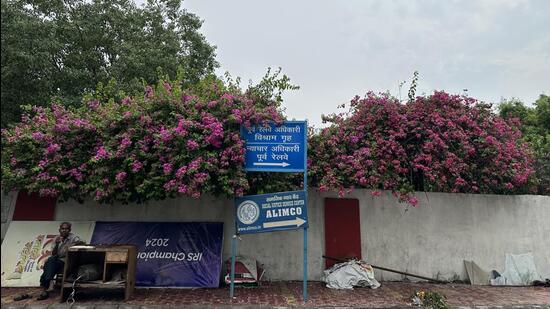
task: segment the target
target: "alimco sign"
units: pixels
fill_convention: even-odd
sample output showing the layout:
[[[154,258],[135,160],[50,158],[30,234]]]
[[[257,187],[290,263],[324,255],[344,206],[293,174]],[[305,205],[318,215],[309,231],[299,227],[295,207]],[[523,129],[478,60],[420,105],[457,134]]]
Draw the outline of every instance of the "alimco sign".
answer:
[[[269,194],[246,196],[235,199],[237,232],[241,234],[267,232],[273,231],[294,229],[308,227],[307,217],[306,196],[305,191],[291,191],[289,192],[282,192]]]

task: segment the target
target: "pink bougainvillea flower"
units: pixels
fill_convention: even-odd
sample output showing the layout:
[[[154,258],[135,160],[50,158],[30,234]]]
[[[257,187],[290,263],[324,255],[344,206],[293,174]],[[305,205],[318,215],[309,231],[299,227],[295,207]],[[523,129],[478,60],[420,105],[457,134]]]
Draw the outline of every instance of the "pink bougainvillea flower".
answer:
[[[438,92],[428,96],[419,96],[414,100],[404,104],[386,94],[377,95],[371,92],[363,98],[357,96],[351,102],[349,112],[323,117],[331,125],[310,137],[309,158],[310,175],[318,181],[320,191],[330,190],[346,193],[345,188],[354,187],[376,189],[382,188],[393,191],[399,200],[415,206],[419,201],[412,195],[416,186],[431,191],[486,193],[511,193],[531,190],[526,186],[534,171],[529,167],[532,159],[524,146],[517,140],[522,136],[518,130],[504,121],[474,99]]]
[[[188,150],[192,151],[198,149],[199,145],[196,141],[192,140],[188,140],[186,144]]]
[[[89,108],[93,110],[97,109],[100,105],[100,102],[97,100],[92,100],[87,103],[87,104]]]
[[[126,178],[127,174],[126,172],[119,172],[118,174],[117,172],[116,179],[117,183],[122,184]]]
[[[173,169],[173,167],[171,163],[166,163],[164,164],[163,165],[163,173],[166,174],[166,175],[171,173]]]
[[[143,165],[142,163],[138,161],[134,161],[131,166],[131,168],[134,173],[138,172],[142,169]]]

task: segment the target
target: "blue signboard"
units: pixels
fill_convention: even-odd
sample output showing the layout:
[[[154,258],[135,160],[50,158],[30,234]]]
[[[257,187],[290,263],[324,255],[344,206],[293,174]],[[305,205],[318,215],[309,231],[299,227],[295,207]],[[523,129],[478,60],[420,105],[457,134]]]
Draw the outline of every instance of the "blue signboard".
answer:
[[[97,222],[91,240],[91,244],[131,244],[136,245],[138,249],[136,273],[136,285],[150,287],[218,287],[220,279],[223,237],[223,223],[209,223],[143,222]]]
[[[235,199],[237,231],[240,234],[245,234],[304,228],[308,227],[307,212],[307,201],[305,191],[291,191],[289,192],[283,192],[259,195],[245,196]]]
[[[241,127],[241,138],[245,139],[246,145],[245,170],[250,171],[275,172],[305,172],[307,161],[306,157],[307,153],[307,146],[306,142],[307,132],[307,125],[305,121],[286,121],[282,125],[270,124],[265,126]]]

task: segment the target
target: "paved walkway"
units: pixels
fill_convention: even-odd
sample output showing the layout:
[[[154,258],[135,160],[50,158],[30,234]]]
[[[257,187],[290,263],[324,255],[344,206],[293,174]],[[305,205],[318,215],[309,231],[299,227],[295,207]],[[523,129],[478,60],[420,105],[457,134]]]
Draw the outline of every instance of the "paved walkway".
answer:
[[[269,308],[292,307],[317,308],[322,307],[374,308],[403,307],[410,307],[410,297],[417,290],[436,291],[444,295],[451,307],[475,307],[484,306],[506,308],[550,308],[550,288],[538,287],[507,287],[473,286],[461,284],[449,284],[445,285],[424,283],[383,282],[379,289],[360,288],[353,290],[333,290],[326,288],[322,282],[310,282],[308,286],[309,299],[305,304],[302,300],[302,282],[272,282],[264,284],[260,287],[236,288],[234,301],[229,300],[229,287],[210,289],[136,289],[134,295],[128,302],[124,302],[122,293],[117,292],[106,294],[89,292],[77,297],[76,302],[71,308],[90,309],[113,309],[182,307],[199,308]],[[52,293],[50,299],[43,301],[34,300],[41,290],[37,288],[1,288],[1,308],[68,308],[69,306],[58,304],[58,293]],[[13,302],[13,297],[23,293],[33,294],[33,298],[17,302]]]

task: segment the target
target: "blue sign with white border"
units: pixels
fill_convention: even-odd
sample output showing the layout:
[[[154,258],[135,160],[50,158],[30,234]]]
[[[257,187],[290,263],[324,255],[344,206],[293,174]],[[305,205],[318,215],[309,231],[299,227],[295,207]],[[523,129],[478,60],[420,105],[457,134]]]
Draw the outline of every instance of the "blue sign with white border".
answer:
[[[246,141],[245,171],[270,172],[305,172],[307,167],[307,146],[306,142],[307,138],[307,125],[306,121],[286,121],[282,125],[270,124],[263,126],[255,126],[248,128],[241,126],[241,137]]]
[[[308,226],[307,213],[307,201],[305,191],[290,191],[288,192],[283,192],[259,195],[245,196],[235,199],[237,233],[242,234],[246,234],[305,228]]]

